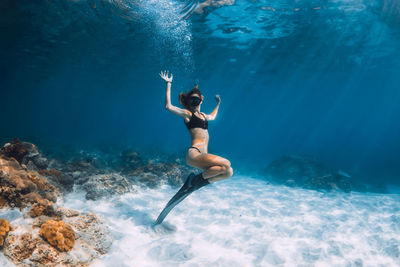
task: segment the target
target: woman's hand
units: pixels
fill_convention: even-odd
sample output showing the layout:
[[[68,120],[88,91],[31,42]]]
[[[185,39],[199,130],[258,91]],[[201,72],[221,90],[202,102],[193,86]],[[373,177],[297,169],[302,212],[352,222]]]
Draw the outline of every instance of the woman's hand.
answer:
[[[169,82],[172,83],[173,77],[172,72],[171,75],[170,77],[168,77],[169,71],[166,71],[162,72],[161,70],[160,74],[159,74],[162,79],[167,83]]]
[[[221,96],[217,95],[215,97],[218,103],[222,102],[221,101],[220,97]]]

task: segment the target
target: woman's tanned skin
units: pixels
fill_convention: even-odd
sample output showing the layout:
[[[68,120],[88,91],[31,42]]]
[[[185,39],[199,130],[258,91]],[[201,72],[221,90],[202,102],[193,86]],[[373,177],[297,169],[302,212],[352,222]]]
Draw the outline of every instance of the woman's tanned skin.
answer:
[[[231,177],[233,174],[233,170],[230,161],[222,157],[208,153],[208,147],[209,135],[207,129],[199,128],[190,128],[191,142],[191,146],[197,147],[200,151],[193,149],[188,149],[186,156],[187,165],[199,168],[204,170],[203,175],[204,179],[206,179],[211,183]],[[166,82],[166,87],[165,108],[171,112],[179,116],[184,118],[185,123],[189,122],[192,115],[193,114],[203,120],[206,119],[210,121],[216,118],[221,101],[219,95],[216,95],[217,104],[214,110],[210,114],[206,114],[200,111],[204,96],[195,93],[190,96],[196,96],[201,98],[202,100],[199,105],[190,109],[176,107],[171,104],[171,86],[173,77],[172,73],[169,77],[169,72],[165,71],[160,73],[161,78]]]

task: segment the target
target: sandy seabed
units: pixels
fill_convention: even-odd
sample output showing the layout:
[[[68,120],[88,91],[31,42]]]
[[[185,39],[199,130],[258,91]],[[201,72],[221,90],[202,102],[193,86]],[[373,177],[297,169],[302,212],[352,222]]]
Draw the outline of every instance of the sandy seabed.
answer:
[[[152,224],[161,210],[178,189],[165,185],[157,189],[137,188],[139,193],[130,193],[103,200],[93,201],[85,200],[83,193],[75,192],[66,196],[63,206],[81,211],[91,211],[102,216],[111,228],[115,240],[109,253],[94,262],[92,266],[273,266],[400,266],[400,194],[390,194],[323,192],[273,185],[260,179],[243,176],[235,176],[229,179],[201,188],[175,207],[161,225],[154,227]]]

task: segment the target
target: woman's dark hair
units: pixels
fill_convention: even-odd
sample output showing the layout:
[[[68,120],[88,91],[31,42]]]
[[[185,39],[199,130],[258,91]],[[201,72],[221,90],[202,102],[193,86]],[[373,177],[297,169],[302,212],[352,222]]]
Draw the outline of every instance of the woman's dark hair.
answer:
[[[198,85],[194,85],[193,89],[190,91],[186,93],[182,92],[179,95],[179,100],[182,106],[190,110],[193,108],[189,105],[189,100],[190,96],[194,94],[198,94],[201,98],[202,96],[202,95],[199,89],[198,90]]]

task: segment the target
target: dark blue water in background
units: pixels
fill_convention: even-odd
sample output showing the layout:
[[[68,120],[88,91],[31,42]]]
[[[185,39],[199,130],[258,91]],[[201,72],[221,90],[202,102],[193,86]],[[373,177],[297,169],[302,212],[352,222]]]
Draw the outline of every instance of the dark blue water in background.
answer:
[[[1,110],[0,141],[4,143],[14,137],[37,143],[42,148],[72,146],[77,148],[98,147],[126,147],[184,155],[190,144],[190,136],[182,119],[164,109],[165,85],[158,75],[161,70],[169,70],[175,75],[172,87],[172,104],[179,106],[178,92],[190,90],[196,82],[205,97],[201,110],[207,113],[212,111],[216,103],[214,96],[220,93],[222,101],[217,119],[209,124],[210,141],[209,152],[230,159],[233,167],[251,170],[262,169],[271,161],[285,154],[304,154],[313,156],[330,166],[349,172],[369,181],[382,181],[400,184],[400,51],[400,6],[396,0],[278,1],[236,1],[235,5],[206,9],[203,14],[192,14],[188,20],[179,20],[180,2],[161,1],[5,1],[0,3],[0,88]],[[127,11],[123,11],[122,4],[128,5]]]

